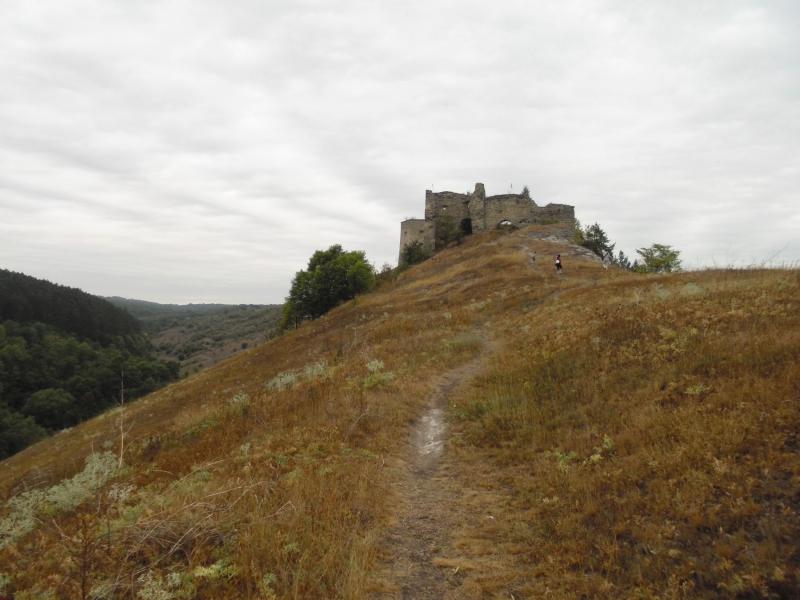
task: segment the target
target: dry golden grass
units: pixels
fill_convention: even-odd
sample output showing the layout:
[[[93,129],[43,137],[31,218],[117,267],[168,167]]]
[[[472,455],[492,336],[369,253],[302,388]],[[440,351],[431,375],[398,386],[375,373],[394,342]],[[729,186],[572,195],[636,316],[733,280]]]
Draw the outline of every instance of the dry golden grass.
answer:
[[[473,576],[487,594],[515,589],[517,597],[594,598],[799,598],[800,478],[800,274],[795,271],[709,271],[655,278],[623,277],[605,284],[572,290],[502,323],[509,343],[483,378],[451,407],[459,426],[459,454],[475,493],[467,509],[494,517],[463,528],[456,542],[477,565],[503,554],[503,569],[472,569]],[[482,489],[503,491],[499,498],[486,497]]]
[[[485,377],[452,404],[455,450],[465,474],[464,514],[492,511],[493,519],[477,519],[457,534],[453,549],[479,594],[570,597],[762,595],[796,592],[798,473],[798,276],[796,272],[709,272],[650,279],[607,270],[562,245],[520,233],[477,235],[322,318],[125,407],[126,466],[76,510],[62,511],[46,505],[36,512],[35,529],[0,548],[0,572],[9,575],[18,599],[44,597],[49,589],[58,598],[110,597],[119,598],[366,598],[380,540],[397,500],[386,463],[403,452],[409,425],[421,412],[436,376],[468,361],[480,350],[472,332],[486,326],[505,344]],[[44,488],[80,471],[90,452],[118,451],[118,410],[26,449],[0,466],[0,493],[6,501],[33,487]],[[550,254],[565,255],[565,276],[552,273]],[[530,250],[541,258],[531,265]]]

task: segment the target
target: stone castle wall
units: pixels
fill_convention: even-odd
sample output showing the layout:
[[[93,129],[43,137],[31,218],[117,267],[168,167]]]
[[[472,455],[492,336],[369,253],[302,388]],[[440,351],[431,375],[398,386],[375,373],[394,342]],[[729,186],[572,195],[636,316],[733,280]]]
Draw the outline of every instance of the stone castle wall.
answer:
[[[426,249],[433,250],[436,243],[436,221],[445,218],[453,221],[456,225],[468,227],[471,232],[478,232],[498,227],[501,223],[519,226],[538,223],[563,223],[567,226],[574,225],[574,206],[560,204],[550,204],[540,207],[530,197],[527,190],[520,194],[505,194],[486,197],[484,184],[477,183],[473,192],[462,194],[448,191],[435,193],[430,190],[426,190],[424,219],[410,219],[402,222],[401,229],[400,252],[409,242],[420,241]]]
[[[509,221],[514,224],[518,225],[531,222],[533,215],[532,211],[535,207],[535,203],[525,195],[507,194],[503,195],[491,196],[486,199],[485,214],[486,228],[491,229],[497,227],[502,221]]]
[[[440,216],[447,216],[459,220],[470,217],[469,206],[472,195],[447,192],[434,193],[426,189],[425,220],[433,220]]]
[[[432,253],[435,245],[435,233],[434,222],[423,219],[407,219],[401,223],[400,255],[405,246],[414,242],[420,242],[425,250]],[[402,255],[398,259],[398,264],[402,263]]]
[[[559,204],[549,204],[542,207],[538,207],[534,215],[536,219],[534,223],[567,222],[573,224],[575,219],[574,206]]]

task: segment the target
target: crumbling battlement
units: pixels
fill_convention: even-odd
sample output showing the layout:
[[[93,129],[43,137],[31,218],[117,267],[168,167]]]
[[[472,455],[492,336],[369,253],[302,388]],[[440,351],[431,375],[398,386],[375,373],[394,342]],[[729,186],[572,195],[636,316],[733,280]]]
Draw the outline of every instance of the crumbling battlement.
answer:
[[[505,194],[486,197],[483,183],[476,183],[473,193],[435,192],[426,189],[425,198],[425,219],[409,219],[401,223],[400,255],[404,247],[413,242],[420,242],[426,250],[433,251],[437,244],[437,226],[459,227],[464,234],[468,234],[506,226],[519,226],[538,223],[574,223],[574,206],[562,204],[549,204],[540,207],[530,197],[527,189],[520,194]]]

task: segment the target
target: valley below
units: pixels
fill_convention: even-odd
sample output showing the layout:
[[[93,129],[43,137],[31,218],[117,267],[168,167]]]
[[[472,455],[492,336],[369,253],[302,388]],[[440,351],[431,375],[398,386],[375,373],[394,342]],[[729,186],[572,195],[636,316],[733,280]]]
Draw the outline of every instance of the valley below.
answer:
[[[141,321],[160,358],[179,362],[181,376],[194,373],[211,366],[246,348],[255,346],[277,335],[282,314],[282,305],[166,304],[110,296],[107,300],[124,309]]]

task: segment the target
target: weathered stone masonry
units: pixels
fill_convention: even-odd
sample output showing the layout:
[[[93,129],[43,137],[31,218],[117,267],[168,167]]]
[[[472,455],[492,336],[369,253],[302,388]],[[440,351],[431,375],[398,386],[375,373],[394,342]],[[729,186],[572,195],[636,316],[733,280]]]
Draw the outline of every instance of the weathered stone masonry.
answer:
[[[530,197],[527,190],[520,194],[506,194],[486,197],[483,183],[476,183],[474,191],[468,194],[462,194],[451,192],[434,192],[426,190],[425,219],[409,219],[401,223],[400,254],[407,244],[419,241],[427,251],[434,251],[436,242],[436,225],[443,217],[451,220],[466,233],[478,232],[509,225],[520,226],[528,224],[561,222],[570,224],[574,223],[574,206],[562,204],[550,204],[540,207]]]

